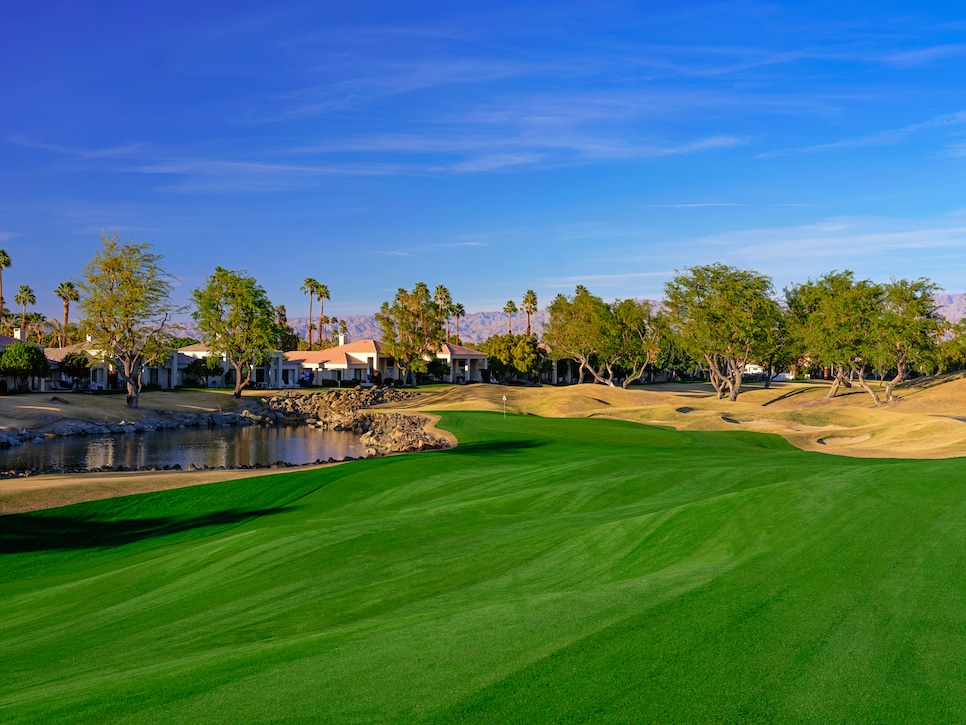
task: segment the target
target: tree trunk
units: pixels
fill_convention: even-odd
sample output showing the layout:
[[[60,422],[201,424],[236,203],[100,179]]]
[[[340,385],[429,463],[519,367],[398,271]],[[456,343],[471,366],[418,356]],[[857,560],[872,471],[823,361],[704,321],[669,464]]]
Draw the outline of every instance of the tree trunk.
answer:
[[[652,361],[648,358],[640,367],[639,369],[632,368],[631,374],[626,377],[622,384],[622,389],[627,389],[631,383],[642,378],[648,365]]]
[[[886,402],[890,403],[899,400],[893,394],[894,387],[905,379],[907,372],[907,367],[904,360],[900,360],[897,369],[897,375],[893,379],[886,382],[885,389],[885,394]]]
[[[827,397],[830,399],[835,397],[839,389],[845,382],[845,376],[842,364],[834,364],[834,378]]]
[[[724,399],[724,380],[717,362],[707,355],[705,357],[708,367],[709,381],[716,392],[718,399]]]
[[[313,300],[314,296],[310,293],[310,311],[308,321],[307,341],[308,345],[308,350],[311,351],[312,350],[312,346],[313,316]]]
[[[770,389],[773,372],[774,360],[774,355],[768,359],[767,365],[765,369],[764,388],[766,390]]]
[[[61,332],[60,341],[60,347],[63,348],[66,344],[66,340],[67,328],[69,313],[69,302],[66,298],[64,301],[64,316],[63,327]]]
[[[250,382],[253,369],[249,368],[247,376],[243,379],[242,376],[242,363],[231,362],[235,371],[235,386],[232,397],[239,400],[242,396],[242,391],[248,384]]]
[[[729,402],[735,402],[737,399],[740,392],[742,381],[742,377],[741,373],[732,371],[727,378],[728,386],[730,390]]]
[[[876,407],[881,406],[881,400],[876,392],[868,383],[865,377],[865,369],[863,365],[856,370],[853,370],[857,384],[871,396]]]
[[[141,375],[144,369],[138,365],[136,361],[128,358],[120,361],[114,361],[122,363],[118,368],[118,375],[127,388],[126,406],[132,409],[138,409],[139,405],[139,396],[141,388]]]

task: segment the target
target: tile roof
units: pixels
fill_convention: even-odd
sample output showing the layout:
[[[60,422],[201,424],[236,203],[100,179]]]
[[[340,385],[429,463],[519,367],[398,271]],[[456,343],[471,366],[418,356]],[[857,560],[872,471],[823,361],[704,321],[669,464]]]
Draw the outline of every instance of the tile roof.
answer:
[[[85,342],[80,342],[60,348],[50,348],[45,350],[45,355],[48,360],[54,362],[60,362],[65,358],[67,354],[74,352],[85,352],[90,350],[92,344]]]
[[[486,357],[485,353],[463,346],[447,343],[443,343],[440,352],[444,354],[448,352],[450,356],[464,356],[471,357],[475,356]]]
[[[344,345],[317,351],[292,351],[284,353],[287,360],[313,364],[344,365],[367,365],[366,357],[370,355],[379,356],[384,356],[385,345],[381,341],[368,339],[349,343]]]

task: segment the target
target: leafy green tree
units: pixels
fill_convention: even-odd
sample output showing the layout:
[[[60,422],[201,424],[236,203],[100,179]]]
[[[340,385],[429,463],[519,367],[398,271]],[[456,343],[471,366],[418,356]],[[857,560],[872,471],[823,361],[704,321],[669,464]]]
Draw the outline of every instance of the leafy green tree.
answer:
[[[451,365],[445,360],[435,357],[427,362],[427,367],[426,374],[436,380],[442,380],[443,378],[451,373]]]
[[[21,330],[26,338],[26,310],[27,304],[36,304],[36,297],[34,292],[29,285],[21,285],[15,297],[15,303],[22,306],[22,313]]]
[[[50,374],[50,365],[41,347],[18,341],[6,348],[0,356],[0,375],[14,378],[17,390],[27,390],[29,378],[36,378],[45,377]]]
[[[911,365],[926,365],[933,356],[947,325],[935,304],[934,295],[939,292],[939,286],[926,279],[922,278],[912,281],[903,279],[895,280],[882,286],[882,294],[876,328],[873,332],[873,357],[877,368],[884,374],[894,370],[896,375],[885,383],[885,402],[895,402],[894,387],[907,377]]]
[[[55,295],[63,301],[63,325],[61,329],[60,342],[60,347],[67,346],[66,338],[68,326],[70,303],[79,301],[79,293],[74,283],[70,281],[60,283],[55,290]]]
[[[775,306],[768,324],[771,326],[759,340],[755,350],[755,359],[759,361],[764,370],[764,388],[769,390],[773,378],[778,370],[785,368],[791,364],[797,359],[794,355],[796,349],[793,343],[789,329],[790,314],[774,301]]]
[[[193,291],[192,296],[195,308],[192,314],[210,352],[224,357],[235,370],[235,383],[233,397],[240,398],[242,390],[250,382],[253,369],[271,357],[278,334],[275,322],[275,310],[262,287],[248,273],[227,270],[219,266],[209,278],[204,286]]]
[[[710,265],[696,266],[674,276],[665,286],[665,303],[669,325],[688,354],[705,362],[710,380],[720,398],[725,398],[726,390],[730,401],[736,400],[740,392],[744,370],[756,351],[761,349],[774,326],[774,316],[778,308],[772,298],[772,279],[753,270],[743,270],[717,263]]]
[[[179,349],[199,343],[200,340],[187,336],[181,337],[172,337],[170,340],[170,345],[171,349]]]
[[[515,379],[521,375],[526,376],[539,375],[543,359],[543,355],[535,338],[527,335],[493,335],[481,344],[481,350],[487,354],[488,360],[487,367],[492,374],[496,375],[500,382],[506,382],[511,379]]]
[[[558,295],[548,307],[549,319],[544,331],[544,339],[550,348],[552,359],[572,359],[578,362],[581,381],[587,373],[598,383],[614,386],[619,378],[623,378],[622,386],[626,388],[633,382],[640,379],[657,354],[659,334],[652,316],[649,303],[628,299],[608,304],[582,286],[578,286],[573,297]]]
[[[4,302],[2,282],[2,274],[4,269],[11,267],[12,262],[10,256],[4,249],[0,249],[0,314],[3,314],[4,310]]]
[[[217,355],[209,355],[203,358],[194,358],[185,368],[185,374],[201,382],[206,386],[210,377],[220,376],[223,371],[223,366],[221,357]]]
[[[425,358],[434,359],[442,342],[443,331],[437,312],[437,306],[430,296],[428,287],[423,283],[418,283],[411,291],[399,287],[392,304],[384,302],[375,318],[381,329],[387,352],[395,361],[407,381],[413,374],[427,371]]]
[[[966,370],[966,320],[962,320],[956,324],[950,325],[948,338],[937,343],[932,361],[927,361],[927,365],[934,371],[941,374],[962,370]]]
[[[605,370],[594,368],[602,348],[607,343],[606,337],[611,315],[610,308],[601,298],[591,294],[584,286],[578,285],[572,298],[559,293],[548,306],[549,318],[544,330],[544,341],[550,347],[552,360],[573,359],[579,364],[578,380],[583,381],[585,373],[590,374],[596,382],[606,383],[604,376]]]
[[[531,319],[533,314],[537,312],[538,308],[538,302],[536,293],[529,288],[524,295],[522,301],[521,309],[525,312],[527,321],[526,332],[527,337],[531,335]]]
[[[84,280],[77,284],[81,294],[82,327],[92,337],[93,347],[114,363],[119,378],[127,387],[127,405],[132,408],[138,407],[142,373],[145,367],[165,357],[170,350],[171,329],[170,320],[175,309],[170,302],[171,287],[170,278],[161,264],[162,256],[152,252],[148,243],[120,242],[117,233],[109,234],[101,232],[101,248],[83,270]]]
[[[58,365],[62,376],[71,380],[75,386],[77,381],[82,378],[89,378],[89,373],[91,366],[91,360],[89,356],[83,352],[68,352]]]
[[[657,343],[658,351],[653,363],[654,368],[667,373],[672,377],[679,378],[687,372],[695,369],[697,365],[693,359],[678,342],[677,336],[662,328],[658,335]]]
[[[612,361],[610,367],[606,367],[612,379],[615,371],[619,369],[623,374],[622,387],[627,388],[631,383],[640,379],[649,365],[653,363],[659,351],[660,331],[653,318],[649,302],[627,299],[616,301],[610,305],[612,330],[607,336],[607,343],[602,348],[605,359]]]
[[[852,271],[831,272],[816,281],[809,280],[786,291],[786,301],[791,314],[792,328],[806,357],[832,368],[834,377],[827,397],[833,398],[842,386],[849,386],[852,379],[869,394],[877,406],[881,402],[876,392],[868,383],[866,375],[877,356],[877,335],[883,302],[884,288],[867,280],[856,281]]]

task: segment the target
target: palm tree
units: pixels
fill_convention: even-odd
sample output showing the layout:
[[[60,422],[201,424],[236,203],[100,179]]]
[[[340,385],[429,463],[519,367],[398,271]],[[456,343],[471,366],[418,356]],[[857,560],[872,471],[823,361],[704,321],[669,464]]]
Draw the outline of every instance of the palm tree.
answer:
[[[36,304],[36,298],[33,290],[27,285],[21,285],[15,298],[15,303],[22,306],[22,321],[21,332],[23,338],[26,334],[26,310],[27,304]]]
[[[324,305],[323,300],[330,300],[330,293],[326,284],[315,282],[315,294],[319,301],[320,305],[319,326],[318,325],[320,347],[321,349],[322,337],[322,332],[324,309]],[[328,339],[328,332],[326,336]]]
[[[538,309],[538,303],[536,293],[532,290],[527,290],[522,301],[522,308],[527,316],[526,336],[531,336],[531,317]]]
[[[66,336],[69,314],[69,307],[71,301],[75,302],[79,301],[79,294],[73,282],[68,281],[60,284],[55,290],[55,295],[63,300],[64,307],[63,324],[60,337],[60,347],[66,346]]]
[[[465,316],[466,312],[463,303],[456,303],[451,307],[455,322],[455,332],[456,344],[461,344],[459,333],[459,323],[460,317]]]
[[[4,300],[2,290],[2,272],[4,268],[9,268],[11,265],[11,260],[6,250],[0,248],[0,315],[2,315],[4,308]]]
[[[448,312],[449,308],[452,304],[452,300],[449,290],[443,285],[438,285],[435,291],[433,299],[437,306],[437,315],[440,326],[442,326],[442,320],[444,315]]]
[[[33,312],[28,315],[28,329],[36,336],[38,345],[43,345],[45,335],[47,331],[47,327],[48,319],[41,313]],[[26,331],[24,337],[25,341],[27,337]]]
[[[504,306],[503,311],[507,315],[508,319],[508,335],[512,335],[512,315],[519,311],[514,301],[512,299],[507,301],[506,305]]]
[[[312,350],[313,314],[313,301],[315,293],[319,283],[311,277],[306,277],[300,291],[309,295],[310,305],[308,324],[308,331],[307,335],[308,349]]]

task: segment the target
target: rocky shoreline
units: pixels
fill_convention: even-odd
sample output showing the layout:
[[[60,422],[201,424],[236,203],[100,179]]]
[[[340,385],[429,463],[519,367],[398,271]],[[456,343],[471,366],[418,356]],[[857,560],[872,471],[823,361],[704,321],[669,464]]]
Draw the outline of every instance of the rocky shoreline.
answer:
[[[48,438],[64,436],[87,436],[146,433],[187,428],[205,428],[259,425],[305,425],[322,430],[345,431],[359,436],[366,449],[365,457],[445,448],[449,445],[446,440],[425,430],[429,419],[420,415],[368,412],[369,408],[388,402],[404,401],[413,397],[415,393],[385,388],[343,389],[314,392],[302,391],[286,391],[266,397],[239,410],[207,413],[180,413],[155,409],[138,421],[103,422],[75,419],[64,419],[40,428],[17,431],[0,430],[0,449],[28,443],[42,443]],[[288,468],[300,465],[282,461],[270,463],[210,468],[191,464],[183,469],[180,465],[157,467],[133,467],[121,465],[105,468],[0,471],[0,478],[26,477],[43,473],[94,473],[143,470],[150,471],[262,469]],[[303,465],[314,465],[355,460],[352,456],[337,460],[332,457]]]
[[[446,440],[425,430],[429,418],[420,415],[389,413],[368,413],[367,409],[384,403],[404,401],[414,397],[412,392],[376,387],[368,389],[337,390],[315,393],[291,391],[261,399],[270,412],[283,415],[286,421],[303,423],[321,430],[349,431],[361,437],[361,441],[366,447],[367,456],[373,456],[449,447]]]

